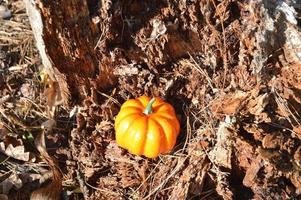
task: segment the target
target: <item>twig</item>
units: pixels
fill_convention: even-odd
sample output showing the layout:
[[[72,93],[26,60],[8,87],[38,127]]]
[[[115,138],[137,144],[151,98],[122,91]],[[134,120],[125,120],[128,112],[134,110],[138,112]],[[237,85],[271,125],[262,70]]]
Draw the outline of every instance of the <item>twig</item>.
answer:
[[[181,161],[183,162],[178,163],[176,167],[166,178],[167,179],[165,179],[152,191],[145,197],[142,199],[144,200],[148,199],[150,197],[164,186],[170,179],[171,178],[183,167],[183,165],[187,159],[189,157],[187,156]]]

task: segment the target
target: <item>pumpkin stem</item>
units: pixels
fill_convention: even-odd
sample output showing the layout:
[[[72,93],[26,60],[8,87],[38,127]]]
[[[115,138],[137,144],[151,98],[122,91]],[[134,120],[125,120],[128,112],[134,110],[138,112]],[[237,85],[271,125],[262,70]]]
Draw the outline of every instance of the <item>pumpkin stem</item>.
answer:
[[[144,111],[142,112],[147,115],[152,113],[153,111],[152,110],[152,106],[155,101],[155,98],[152,98],[147,105]]]

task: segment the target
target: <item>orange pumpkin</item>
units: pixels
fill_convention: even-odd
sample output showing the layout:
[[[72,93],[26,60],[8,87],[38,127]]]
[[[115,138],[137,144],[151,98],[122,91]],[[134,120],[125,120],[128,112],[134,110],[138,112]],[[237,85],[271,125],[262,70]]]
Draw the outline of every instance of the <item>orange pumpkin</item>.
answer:
[[[131,99],[125,102],[121,107],[121,109],[116,118],[115,123],[115,127],[116,141],[118,145],[126,149],[131,153],[137,155],[143,155],[149,158],[154,158],[162,153],[166,153],[172,150],[176,142],[176,140],[180,130],[180,126],[173,107],[159,98],[154,98],[150,100],[150,98],[146,96],[142,96],[136,99]]]

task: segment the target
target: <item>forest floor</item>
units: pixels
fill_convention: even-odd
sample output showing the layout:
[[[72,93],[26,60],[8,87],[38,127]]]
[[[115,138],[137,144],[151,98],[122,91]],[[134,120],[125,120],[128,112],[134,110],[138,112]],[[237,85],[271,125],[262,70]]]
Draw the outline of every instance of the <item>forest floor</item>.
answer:
[[[0,1],[11,12],[11,16],[0,20],[0,199],[29,199],[30,193],[52,180],[51,169],[40,155],[36,139],[41,133],[45,134],[47,151],[58,164],[62,183],[61,199],[238,199],[301,199],[301,11],[293,12],[287,4],[273,8],[276,14],[270,15],[263,9],[252,5],[252,0],[241,4],[237,1],[221,3],[210,10],[218,20],[211,24],[205,20],[199,32],[202,37],[197,41],[196,36],[188,32],[196,48],[203,50],[201,54],[196,54],[193,49],[187,51],[185,56],[178,54],[173,58],[164,57],[165,27],[159,20],[151,22],[162,29],[150,31],[151,26],[140,31],[136,43],[143,45],[143,34],[149,34],[156,39],[147,41],[146,53],[153,57],[152,67],[141,64],[126,64],[115,67],[116,86],[84,100],[81,105],[74,105],[72,101],[68,106],[56,105],[56,112],[51,114],[50,97],[51,90],[45,77],[23,2],[19,1]],[[160,96],[174,106],[181,125],[181,131],[174,150],[155,159],[132,155],[115,144],[114,119],[122,103],[129,98],[138,97],[145,94]],[[179,23],[192,29],[200,25],[193,17],[197,7],[183,3],[183,19],[179,19]],[[176,52],[178,48],[174,38],[175,43],[168,47]],[[190,21],[184,20],[190,17]]]

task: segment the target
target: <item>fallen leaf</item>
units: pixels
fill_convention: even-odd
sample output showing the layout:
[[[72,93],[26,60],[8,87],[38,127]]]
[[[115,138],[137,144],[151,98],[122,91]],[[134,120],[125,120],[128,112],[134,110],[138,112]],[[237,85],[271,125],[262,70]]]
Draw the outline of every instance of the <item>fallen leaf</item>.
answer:
[[[210,152],[209,156],[212,162],[213,161],[216,165],[221,166],[230,169],[232,168],[231,160],[232,154],[233,135],[234,131],[233,126],[231,123],[223,122],[221,122],[218,129],[217,133],[217,142],[213,150],[213,151]]]
[[[2,189],[2,193],[4,194],[8,194],[10,190],[14,187],[16,188],[14,189],[20,189],[23,185],[22,181],[14,171],[9,177],[2,182],[1,181],[0,186]]]
[[[44,91],[44,95],[46,96],[46,101],[48,110],[48,114],[52,117],[54,116],[55,108],[58,105],[62,104],[64,100],[63,100],[59,86],[58,82],[54,81],[53,81],[49,79],[47,83],[48,84],[48,88]]]
[[[28,98],[30,99],[34,97],[34,90],[32,86],[28,83],[26,83],[22,85],[20,89],[20,91],[24,97]]]
[[[269,96],[266,92],[265,94],[263,94],[259,96],[254,99],[253,99],[248,102],[247,109],[251,114],[259,116],[257,115],[260,115],[262,113],[269,102]]]
[[[15,159],[25,161],[29,161],[29,160],[33,161],[36,159],[29,153],[31,152],[25,152],[25,150],[24,145],[14,146],[11,144],[5,145],[4,141],[3,143],[2,141],[0,144],[0,152],[4,153],[6,155]]]
[[[254,162],[251,165],[246,172],[246,174],[243,180],[243,184],[248,187],[253,187],[251,186],[256,185],[255,183],[257,176],[257,175],[259,171],[263,166],[263,158],[262,160],[261,156],[258,156]]]
[[[211,110],[216,114],[220,114],[233,115],[237,113],[243,106],[246,102],[245,101],[248,97],[249,95],[250,94],[242,91],[237,91],[237,92],[230,94],[226,94],[222,96],[222,97],[215,100],[213,102],[211,106]]]
[[[263,148],[270,149],[274,149],[278,148],[281,144],[281,142],[283,139],[280,135],[274,134],[268,134],[263,138],[262,143]]]
[[[113,125],[110,121],[102,121],[96,125],[95,129],[100,132],[103,131],[105,132],[111,129],[112,129]]]

